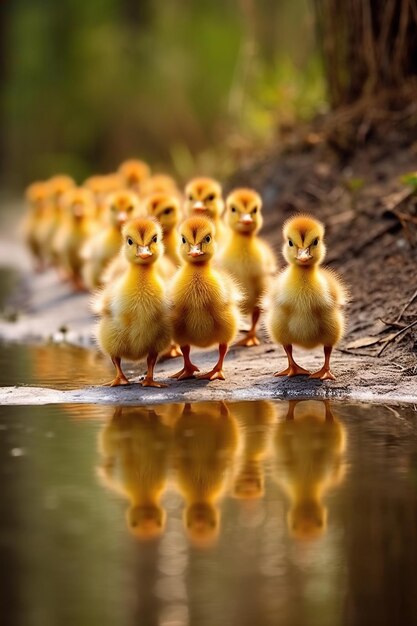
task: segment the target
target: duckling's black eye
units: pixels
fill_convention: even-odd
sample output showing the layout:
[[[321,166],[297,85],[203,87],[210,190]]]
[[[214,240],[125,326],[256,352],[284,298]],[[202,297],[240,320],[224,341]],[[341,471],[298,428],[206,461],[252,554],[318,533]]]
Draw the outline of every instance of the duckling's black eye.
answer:
[[[127,237],[127,242],[129,246],[133,245],[133,240],[129,237],[128,239]]]
[[[189,200],[192,201],[193,201],[193,196],[191,193],[188,197]]]
[[[128,206],[126,210],[127,212],[131,212],[133,210],[133,206],[131,205],[129,206]]]
[[[187,243],[186,242],[186,240],[184,236],[182,236],[181,239],[183,244]]]
[[[153,244],[154,243],[157,243],[158,239],[157,235],[154,235],[152,239]]]
[[[171,212],[172,214],[173,208],[171,207],[169,207],[165,209],[164,212],[165,215],[169,215]]]
[[[288,243],[290,247],[293,247],[294,244],[293,243],[290,239],[288,242]]]
[[[252,214],[256,214],[258,210],[258,207],[256,207],[252,210]]]
[[[215,195],[213,194],[211,194],[206,197],[206,201],[213,201],[215,199]]]
[[[319,240],[318,238],[314,238],[316,239],[313,241],[313,245],[316,246],[318,245]]]
[[[231,212],[235,213],[236,211],[236,207],[234,206],[231,207]]]
[[[205,237],[205,242],[208,243],[212,242],[211,241],[211,237],[212,236],[208,235]]]

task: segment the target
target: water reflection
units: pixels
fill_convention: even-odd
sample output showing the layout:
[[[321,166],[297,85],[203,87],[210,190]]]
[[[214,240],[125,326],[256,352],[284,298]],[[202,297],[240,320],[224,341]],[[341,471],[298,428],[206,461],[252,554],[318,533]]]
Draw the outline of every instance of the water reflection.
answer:
[[[323,534],[327,527],[327,509],[323,502],[323,497],[329,489],[338,485],[343,478],[344,468],[342,460],[346,439],[344,426],[334,414],[329,402],[303,401],[290,401],[285,418],[277,426],[275,435],[276,477],[278,483],[287,495],[290,503],[287,519],[288,527],[293,536],[299,539],[313,539]]]
[[[345,449],[345,428],[327,401],[290,401],[286,408],[268,401],[230,403],[222,402],[204,402],[195,404],[116,408],[112,418],[99,434],[99,449],[101,457],[98,474],[102,483],[109,489],[129,501],[126,517],[128,530],[140,540],[156,538],[164,532],[167,515],[163,502],[165,493],[174,492],[181,497],[183,529],[190,542],[197,547],[206,548],[214,545],[221,531],[221,500],[227,495],[235,497],[243,508],[245,502],[265,498],[265,471],[270,463],[273,479],[269,486],[272,496],[277,487],[284,492],[290,502],[287,518],[288,530],[295,539],[316,539],[327,529],[327,509],[323,502],[326,491],[340,483],[344,474],[343,453]]]

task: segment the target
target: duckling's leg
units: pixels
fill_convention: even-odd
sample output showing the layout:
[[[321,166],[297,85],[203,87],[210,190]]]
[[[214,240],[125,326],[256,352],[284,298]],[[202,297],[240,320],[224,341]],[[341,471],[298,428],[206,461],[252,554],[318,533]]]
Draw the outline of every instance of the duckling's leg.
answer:
[[[196,371],[200,371],[190,360],[190,345],[185,345],[181,347],[181,351],[183,356],[184,362],[184,367],[178,372],[170,376],[171,378],[175,378],[179,380],[190,378],[194,378],[194,374]]]
[[[199,375],[196,377],[201,380],[213,380],[217,379],[221,380],[225,380],[223,369],[223,364],[225,356],[227,352],[228,346],[227,344],[219,344],[219,357],[218,361],[212,370],[205,374]]]
[[[278,377],[281,376],[286,376],[291,377],[301,375],[309,375],[310,373],[309,371],[299,366],[294,360],[292,354],[292,345],[288,344],[283,346],[288,358],[288,367],[284,370],[274,373],[274,376]]]
[[[260,345],[260,341],[256,335],[256,326],[258,322],[260,316],[261,310],[259,307],[255,307],[252,313],[252,324],[251,328],[247,331],[246,336],[235,344],[237,346],[241,346],[250,347]]]
[[[104,386],[111,386],[130,385],[129,381],[124,374],[121,368],[121,358],[117,357],[111,357],[114,365],[116,369],[116,376],[114,380]]]
[[[332,346],[324,346],[324,350],[325,360],[323,367],[319,370],[310,375],[310,378],[313,378],[323,380],[337,380],[333,374],[330,369],[330,356],[332,352]]]
[[[141,385],[145,387],[159,387],[157,388],[167,387],[166,384],[159,383],[155,381],[153,377],[155,364],[158,356],[156,352],[149,352],[147,359],[147,372],[146,376],[143,381],[140,382]]]

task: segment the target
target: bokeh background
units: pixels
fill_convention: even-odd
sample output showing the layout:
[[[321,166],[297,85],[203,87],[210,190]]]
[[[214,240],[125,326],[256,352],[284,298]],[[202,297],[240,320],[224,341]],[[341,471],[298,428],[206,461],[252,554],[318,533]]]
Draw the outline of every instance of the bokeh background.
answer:
[[[41,0],[15,0],[0,4],[0,167],[2,188],[18,190],[33,179],[45,178],[59,171],[67,172],[80,180],[95,171],[111,171],[126,157],[135,156],[144,158],[157,168],[176,174],[182,179],[202,171],[221,177],[227,176],[245,160],[279,139],[280,130],[326,109],[326,99],[322,64],[315,31],[314,8],[309,0],[91,0]]]

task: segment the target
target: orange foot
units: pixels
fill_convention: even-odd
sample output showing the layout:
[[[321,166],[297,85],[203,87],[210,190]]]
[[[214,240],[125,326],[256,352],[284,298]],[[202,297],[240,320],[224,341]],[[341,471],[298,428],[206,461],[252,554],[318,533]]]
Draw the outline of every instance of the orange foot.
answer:
[[[251,335],[247,334],[242,340],[238,341],[235,345],[238,346],[251,347],[255,346],[260,345],[260,341],[257,337],[256,335]]]
[[[144,380],[139,382],[143,387],[149,387],[164,388],[168,387],[168,385],[161,383],[156,382],[153,378],[151,378],[145,377]]]
[[[175,358],[182,356],[182,353],[180,349],[176,344],[172,344],[168,350],[160,356],[160,361],[162,361]]]
[[[170,376],[170,378],[173,378],[178,380],[182,380],[186,379],[195,378],[194,373],[200,371],[198,367],[192,365],[188,367],[184,367],[183,369],[176,373]]]
[[[321,369],[316,372],[312,373],[309,378],[324,380],[336,380],[336,378],[333,374],[330,369],[323,367]]]
[[[214,369],[209,372],[205,374],[198,375],[196,379],[203,380],[211,380],[209,381],[218,380],[225,380],[225,378],[224,373],[222,369],[218,370]]]
[[[113,387],[116,386],[129,385],[130,383],[128,379],[124,376],[118,376],[120,375],[116,376],[114,380],[110,382],[105,384],[104,386],[109,386]]]
[[[275,378],[276,377],[285,376],[291,377],[303,375],[310,375],[309,371],[301,367],[296,364],[294,364],[279,372],[274,373]]]

